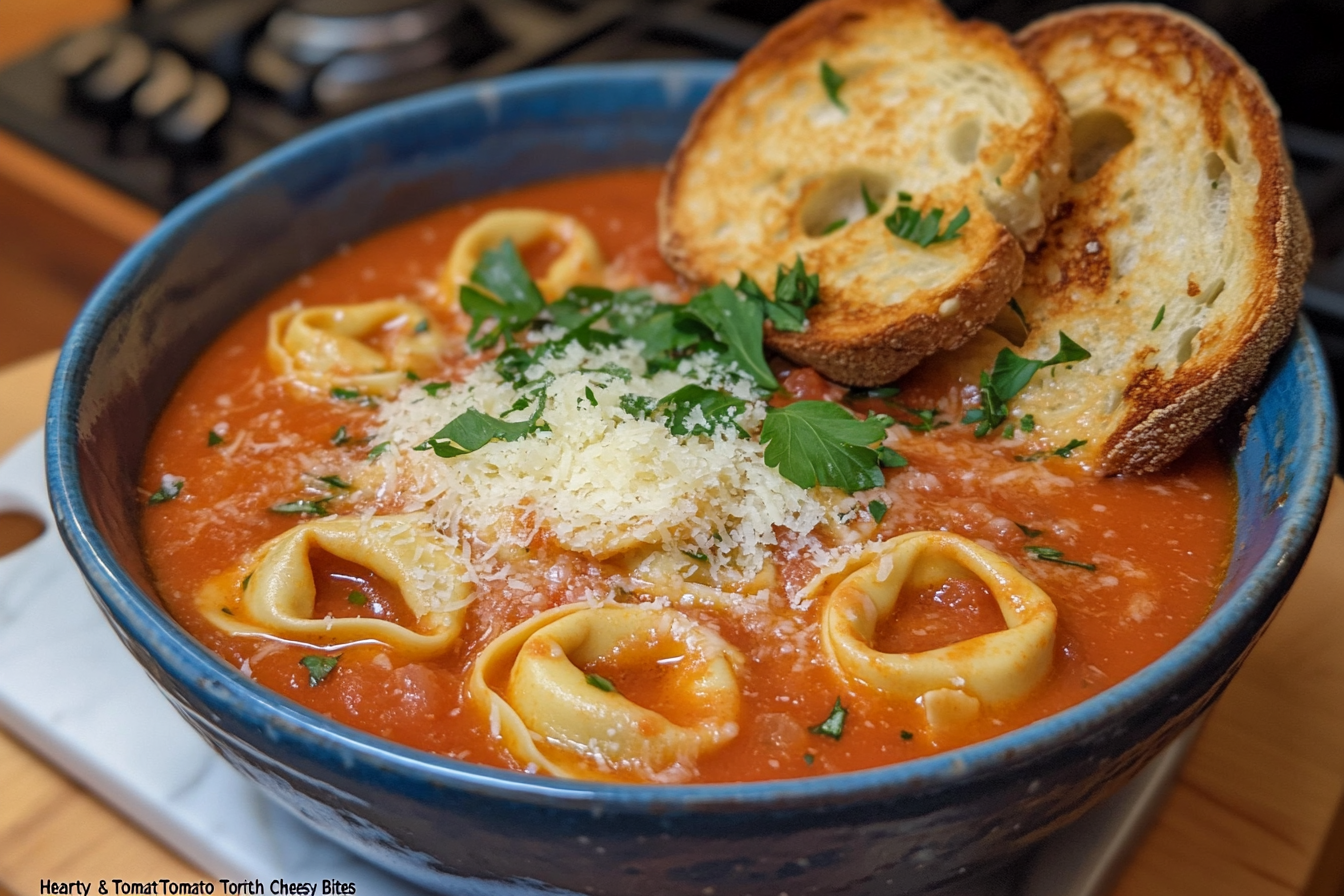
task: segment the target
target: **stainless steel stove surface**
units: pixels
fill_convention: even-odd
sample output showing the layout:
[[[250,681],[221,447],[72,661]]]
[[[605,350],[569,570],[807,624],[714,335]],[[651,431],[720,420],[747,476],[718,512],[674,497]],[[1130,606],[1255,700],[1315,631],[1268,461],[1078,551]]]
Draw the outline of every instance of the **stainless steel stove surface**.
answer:
[[[736,58],[773,25],[804,4],[800,0],[300,0],[142,0],[105,26],[69,35],[0,70],[0,125],[161,211],[266,150],[326,121],[376,102],[451,83],[540,66],[620,60],[680,58]],[[1316,254],[1305,304],[1332,361],[1337,395],[1344,389],[1344,101],[1344,5],[1332,0],[1176,0],[1170,4],[1205,19],[1258,68],[1282,109],[1288,143],[1315,236]],[[1062,0],[946,0],[958,14],[994,20],[1013,30],[1045,13],[1076,4]]]

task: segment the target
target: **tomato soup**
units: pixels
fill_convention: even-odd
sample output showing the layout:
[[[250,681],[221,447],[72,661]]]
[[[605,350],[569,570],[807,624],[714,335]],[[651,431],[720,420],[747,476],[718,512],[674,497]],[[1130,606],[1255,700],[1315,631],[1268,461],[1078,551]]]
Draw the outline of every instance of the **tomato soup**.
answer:
[[[181,383],[153,433],[142,472],[144,549],[164,602],[181,624],[243,674],[332,719],[422,750],[487,765],[578,777],[677,783],[806,777],[893,763],[979,741],[1057,712],[1115,684],[1166,652],[1203,619],[1224,575],[1233,537],[1235,491],[1228,465],[1205,443],[1160,475],[1099,478],[1066,449],[1034,450],[1021,430],[978,437],[961,418],[976,401],[975,384],[943,379],[927,368],[886,389],[851,391],[775,357],[754,374],[710,370],[723,353],[644,363],[648,344],[571,338],[584,324],[553,322],[504,334],[505,319],[479,325],[502,289],[481,252],[460,297],[444,284],[445,265],[463,233],[498,209],[554,213],[541,235],[513,231],[519,258],[542,292],[577,240],[574,222],[596,243],[577,282],[678,306],[700,290],[679,280],[657,254],[655,208],[660,171],[610,172],[531,186],[446,209],[350,246],[274,291],[221,335]],[[835,453],[867,464],[857,489],[798,484],[801,413],[825,402],[847,409],[835,428],[814,426],[824,444],[850,421],[878,426],[875,440],[844,443]],[[901,677],[942,662],[947,681],[889,688],[843,659],[851,654]],[[1005,688],[976,682],[997,635],[1019,632]],[[885,612],[878,592],[903,574],[897,539],[931,533]],[[383,314],[369,332],[345,332],[338,308],[373,308]],[[692,453],[665,472],[649,438]],[[1028,618],[1048,604],[1049,631],[1027,645]],[[386,517],[399,548],[374,545],[372,522]],[[618,436],[601,463],[579,469],[597,440]],[[564,496],[575,480],[598,497],[579,507]],[[575,449],[564,448],[590,418],[606,421]],[[857,611],[834,609],[843,589],[855,590]],[[357,353],[390,360],[349,373]],[[749,475],[714,463],[755,464]]]

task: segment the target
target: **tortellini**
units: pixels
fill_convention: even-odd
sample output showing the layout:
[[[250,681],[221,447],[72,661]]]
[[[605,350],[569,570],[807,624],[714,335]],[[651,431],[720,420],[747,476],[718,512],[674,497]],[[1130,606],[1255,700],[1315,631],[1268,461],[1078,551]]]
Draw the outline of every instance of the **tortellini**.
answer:
[[[838,584],[826,599],[821,623],[824,652],[845,678],[860,682],[892,698],[921,702],[932,728],[953,728],[978,717],[981,704],[1005,703],[1025,696],[1046,676],[1052,662],[1056,617],[1055,605],[1046,594],[1005,559],[967,539],[945,532],[914,532],[885,542],[868,555],[867,560]],[[1001,610],[1007,628],[919,653],[884,653],[872,647],[879,621],[894,612],[902,587],[931,585],[955,578],[975,577],[986,585]]]
[[[424,308],[409,301],[393,299],[358,304],[286,308],[270,314],[266,356],[273,371],[309,389],[326,392],[333,388],[353,389],[363,394],[380,395],[394,392],[406,383],[406,372],[424,373],[432,371],[447,342],[444,336]]]
[[[209,579],[198,594],[197,603],[203,614],[217,627],[232,634],[266,634],[311,643],[382,642],[414,660],[440,655],[458,638],[473,593],[455,546],[415,517],[394,515],[366,519],[351,517],[314,520],[295,527],[266,543],[240,568]],[[417,620],[414,630],[388,620],[373,618],[313,618],[316,588],[308,552],[317,547],[365,567],[399,588],[405,604]]]
[[[505,747],[520,763],[557,776],[569,778],[675,781],[689,776],[697,757],[720,747],[737,735],[740,704],[737,671],[744,662],[742,655],[718,634],[675,611],[642,605],[593,607],[574,603],[543,612],[494,639],[481,653],[471,672],[469,694]],[[615,684],[584,671],[602,660],[621,671]],[[620,693],[623,681],[639,691],[631,696]]]
[[[519,250],[543,240],[558,242],[562,248],[546,270],[535,282],[546,301],[555,301],[576,284],[601,284],[604,264],[596,239],[586,227],[570,216],[533,209],[504,209],[486,213],[463,231],[454,244],[442,273],[440,284],[442,293],[455,305],[460,285],[470,282],[472,273],[484,253],[499,246],[508,238]]]

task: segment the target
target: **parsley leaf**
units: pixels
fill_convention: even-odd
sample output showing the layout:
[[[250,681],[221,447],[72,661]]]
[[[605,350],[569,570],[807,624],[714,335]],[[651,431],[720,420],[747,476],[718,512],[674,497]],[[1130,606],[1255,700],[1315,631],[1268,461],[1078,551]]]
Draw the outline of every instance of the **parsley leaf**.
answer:
[[[869,446],[886,438],[886,428],[895,422],[887,415],[871,415],[865,420],[856,419],[840,405],[824,401],[799,401],[780,408],[768,408],[759,441],[765,446],[764,461],[768,466],[777,467],[784,477],[804,488],[820,485],[838,487],[850,493],[881,486],[884,482],[878,452]]]
[[[279,504],[268,508],[270,512],[281,514],[305,514],[317,516],[323,516],[330,515],[330,511],[326,509],[325,504],[333,498],[327,497],[313,500],[298,500]]]
[[[350,441],[347,431],[345,426],[340,426],[330,439],[331,444],[338,446],[343,445]]]
[[[982,372],[980,378],[980,391],[981,407],[969,410],[963,418],[962,423],[976,423],[975,436],[983,436],[1003,422],[1007,415],[1007,403],[1027,386],[1038,371],[1047,367],[1084,360],[1092,356],[1060,330],[1060,350],[1047,360],[1025,359],[1008,348],[1001,349],[991,370]],[[1024,417],[1021,423],[1023,430],[1029,432],[1034,429],[1034,418],[1028,426],[1028,418]]]
[[[494,344],[501,334],[513,334],[526,327],[545,307],[544,299],[524,266],[511,239],[506,239],[499,247],[484,252],[471,274],[472,285],[464,284],[460,287],[459,300],[461,307],[473,320],[468,334],[468,343],[473,348],[483,348]],[[493,320],[496,325],[483,332],[484,325]]]
[[[1038,537],[1043,534],[1041,530],[1031,528],[1023,524],[1014,522],[1014,525],[1022,532],[1025,537],[1030,538]]]
[[[1036,545],[1027,545],[1022,549],[1034,559],[1095,571],[1096,566],[1092,564],[1066,559],[1062,550],[1051,547]]]
[[[935,421],[940,411],[936,409],[917,409],[901,404],[901,409],[917,418],[919,422],[903,421],[898,421],[911,430],[921,432],[932,432],[936,429],[949,425],[948,421]]]
[[[207,447],[213,447],[217,446],[225,442],[224,437],[212,428],[208,433],[207,438]]]
[[[181,492],[185,483],[185,478],[165,474],[161,480],[160,488],[150,495],[147,504],[154,505],[175,499]]]
[[[626,413],[637,419],[646,419],[651,416],[659,401],[651,397],[632,394],[623,394],[620,399],[620,406]]]
[[[839,92],[845,83],[847,79],[834,70],[826,60],[820,62],[820,78],[825,91],[830,101],[837,107],[846,113],[850,110],[840,97]]]
[[[321,683],[336,667],[342,655],[331,656],[308,655],[301,658],[299,663],[308,670],[310,688],[314,687]]]
[[[1154,331],[1159,327],[1163,320],[1165,313],[1165,305],[1162,305],[1159,310],[1150,329]]]
[[[867,215],[870,216],[879,211],[881,204],[872,198],[867,188],[866,183],[860,181],[860,193]]]
[[[330,395],[334,398],[341,400],[357,401],[364,398],[363,394],[357,389],[344,387],[335,386],[330,389]]]
[[[680,436],[711,436],[717,431],[731,426],[745,439],[747,434],[736,421],[745,410],[747,404],[741,399],[692,383],[679,389],[658,401],[657,408],[665,414],[664,423],[672,434]],[[698,409],[704,422],[690,423],[690,419]],[[621,404],[625,408],[624,396]]]
[[[314,478],[335,488],[346,490],[353,488],[351,484],[345,481],[338,475],[318,476]]]
[[[368,451],[367,458],[371,461],[379,457],[389,449],[391,445],[391,441],[386,441],[376,444]]]
[[[886,514],[889,508],[885,503],[877,500],[869,501],[868,508],[874,522],[879,524]]]
[[[445,381],[440,381],[436,382],[423,382],[421,387],[426,393],[432,397],[436,397],[442,392],[451,388],[454,383]]]
[[[681,552],[686,556],[699,562],[708,562],[709,558],[705,553],[682,550]]]
[[[760,303],[752,300],[722,282],[696,296],[684,307],[687,314],[707,326],[726,347],[726,356],[746,373],[765,391],[776,391],[780,386],[764,358],[763,337],[764,309]]]
[[[585,677],[586,683],[602,691],[610,693],[617,690],[614,684],[608,679],[594,673],[588,673]]]
[[[881,466],[885,468],[902,468],[908,466],[909,462],[905,457],[887,446],[879,446],[877,449],[878,460]]]
[[[774,301],[769,300],[762,288],[746,273],[741,274],[736,289],[739,293],[760,304],[766,317],[778,331],[798,332],[803,330],[806,324],[806,311],[819,301],[819,274],[808,274],[800,255],[796,257],[795,264],[790,268],[781,263],[777,268]]]
[[[531,417],[526,420],[513,422],[487,415],[473,408],[463,412],[419,445],[414,446],[414,451],[433,450],[440,458],[450,458],[472,452],[497,439],[504,441],[516,441],[539,429],[537,424],[546,402],[544,389],[535,397],[536,407]]]
[[[940,233],[939,229],[944,213],[942,208],[933,208],[926,215],[910,205],[910,194],[902,192],[899,196],[900,202],[895,210],[883,222],[893,235],[926,248],[933,244],[951,241],[959,236],[959,231],[968,222],[970,215],[968,207],[964,206],[947,224],[946,228]]]
[[[849,223],[847,218],[839,218],[827,225],[822,230],[820,235],[828,235],[844,227]]]
[[[842,735],[848,712],[843,706],[838,696],[836,701],[827,718],[817,725],[808,727],[808,732],[828,737],[838,741]]]
[[[354,590],[349,593],[347,599],[350,604],[361,606],[366,605],[368,601],[368,597],[362,591]]]
[[[1072,451],[1087,444],[1087,440],[1072,439],[1069,443],[1053,450],[1051,453],[1057,456],[1063,457],[1067,457],[1071,456]]]

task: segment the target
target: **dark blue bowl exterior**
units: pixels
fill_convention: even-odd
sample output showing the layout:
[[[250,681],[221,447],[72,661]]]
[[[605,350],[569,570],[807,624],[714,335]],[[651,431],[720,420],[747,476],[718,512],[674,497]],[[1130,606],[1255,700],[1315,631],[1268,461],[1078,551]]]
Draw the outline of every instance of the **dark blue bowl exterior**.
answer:
[[[543,71],[441,91],[354,116],[288,144],[187,202],[123,260],[90,300],[61,354],[48,415],[48,474],[58,528],[118,634],[189,721],[237,767],[319,829],[386,867],[442,892],[477,892],[471,881],[557,887],[593,893],[713,893],[915,892],[993,863],[1080,814],[1142,766],[1217,696],[1271,616],[1305,556],[1323,508],[1334,464],[1335,414],[1318,346],[1304,323],[1275,363],[1236,463],[1241,501],[1235,558],[1213,614],[1196,632],[1151,667],[1071,710],[1002,737],[952,753],[871,771],[799,781],[677,787],[619,786],[548,780],[446,760],[388,743],[329,721],[253,684],[200,646],[162,611],[139,550],[136,476],[151,427],[179,379],[218,331],[274,286],[350,241],[454,201],[565,173],[663,162],[704,94],[727,70],[719,64],[668,64]]]

